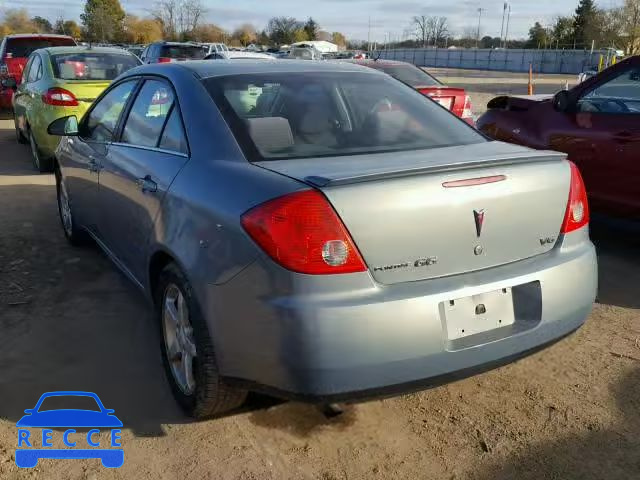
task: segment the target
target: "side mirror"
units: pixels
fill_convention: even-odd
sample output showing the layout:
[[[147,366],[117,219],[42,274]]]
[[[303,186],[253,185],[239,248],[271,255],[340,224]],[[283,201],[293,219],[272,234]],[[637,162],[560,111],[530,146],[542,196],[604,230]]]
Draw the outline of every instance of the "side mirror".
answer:
[[[48,126],[47,131],[48,135],[61,136],[77,136],[79,132],[77,117],[74,115],[62,117],[55,120]]]
[[[562,90],[555,94],[553,101],[553,105],[554,109],[560,112],[566,112],[570,109],[571,105],[571,98],[568,91]]]
[[[28,414],[32,414],[34,410],[35,409],[26,409],[25,408],[24,413]]]
[[[1,80],[0,83],[1,84],[3,88],[15,90],[17,89],[17,83],[14,77],[6,77]]]

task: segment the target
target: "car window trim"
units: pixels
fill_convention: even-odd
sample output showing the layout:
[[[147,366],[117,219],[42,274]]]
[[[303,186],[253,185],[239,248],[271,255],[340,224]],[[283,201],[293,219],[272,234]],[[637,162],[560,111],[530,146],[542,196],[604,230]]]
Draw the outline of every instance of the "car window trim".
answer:
[[[128,98],[124,108],[119,117],[114,130],[114,135],[111,141],[107,142],[93,140],[80,135],[77,137],[85,143],[92,144],[100,144],[105,145],[112,144],[116,138],[116,135],[120,126],[123,113],[131,102],[132,97],[137,96],[141,83],[139,77],[131,77],[127,77],[113,84],[108,88],[95,100],[91,106],[83,116],[79,124],[80,125],[79,132],[81,132],[86,128],[86,124],[90,115],[102,99],[111,91],[121,85],[128,82],[136,82],[136,84],[132,90],[132,94]]]
[[[138,148],[170,153],[174,153],[178,155],[183,155],[189,158],[191,156],[188,137],[182,115],[176,90],[169,79],[160,75],[148,74],[138,76],[139,84],[135,92],[135,96],[131,100],[126,107],[126,115],[123,109],[123,115],[119,120],[119,124],[113,139],[115,140],[110,143],[122,146],[130,146]],[[129,114],[138,95],[147,80],[155,80],[163,83],[170,88],[173,94],[174,98],[172,106],[165,119],[158,139],[156,143],[156,147],[150,147],[124,143],[121,138],[126,120],[122,119],[128,119]],[[165,130],[170,114],[176,106],[178,109],[178,113],[181,124],[186,146],[186,153],[158,148]]]
[[[115,146],[128,148],[132,148],[140,150],[144,150],[153,152],[166,154],[186,158],[190,158],[189,154],[181,152],[175,150],[171,150],[155,147],[151,147],[138,145],[119,142],[111,142],[110,145]]]

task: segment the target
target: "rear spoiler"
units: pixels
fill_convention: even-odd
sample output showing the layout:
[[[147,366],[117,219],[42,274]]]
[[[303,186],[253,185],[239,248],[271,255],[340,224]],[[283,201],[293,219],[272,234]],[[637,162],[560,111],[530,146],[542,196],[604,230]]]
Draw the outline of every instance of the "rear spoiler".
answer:
[[[356,159],[345,157],[332,157],[266,161],[256,162],[255,165],[273,171],[316,187],[321,188],[425,174],[460,171],[470,169],[519,164],[563,161],[567,158],[566,154],[552,151],[534,150],[519,146],[492,141],[480,144],[407,152],[400,152],[396,155],[382,154],[367,155]]]

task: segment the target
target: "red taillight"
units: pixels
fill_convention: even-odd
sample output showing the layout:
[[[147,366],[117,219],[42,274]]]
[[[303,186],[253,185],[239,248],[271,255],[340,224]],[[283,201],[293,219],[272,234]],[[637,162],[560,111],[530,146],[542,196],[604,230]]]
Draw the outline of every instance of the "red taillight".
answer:
[[[49,105],[56,106],[78,106],[78,102],[76,98],[73,93],[67,90],[60,88],[50,88],[46,93],[42,95],[42,99],[44,103]]]
[[[578,169],[573,162],[569,162],[571,170],[571,175],[569,197],[565,215],[561,231],[563,233],[569,233],[583,227],[589,223],[589,209],[585,185]]]
[[[471,101],[469,95],[465,96],[465,101],[463,109],[461,116],[462,119],[468,123],[473,126],[475,126],[475,123],[472,110],[472,106]]]
[[[256,243],[276,262],[287,269],[304,274],[340,274],[366,271],[366,266],[352,239],[336,213],[323,194],[315,190],[307,190],[282,196],[264,203],[246,212],[241,219],[242,226]]]
[[[168,57],[159,57],[158,59],[158,63],[171,63],[172,61],[172,59]]]

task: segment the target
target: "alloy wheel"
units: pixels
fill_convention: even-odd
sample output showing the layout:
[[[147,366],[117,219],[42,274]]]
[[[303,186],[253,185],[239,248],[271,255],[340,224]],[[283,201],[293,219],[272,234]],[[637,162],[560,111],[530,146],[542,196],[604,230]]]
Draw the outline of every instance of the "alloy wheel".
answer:
[[[35,165],[38,170],[40,169],[40,159],[38,151],[38,148],[33,135],[32,132],[29,132],[29,139],[33,160]]]
[[[184,295],[176,284],[170,283],[166,288],[163,296],[162,309],[163,333],[167,358],[176,384],[185,395],[191,395],[195,390],[195,379],[193,373],[193,366],[196,355],[196,348],[193,336],[193,329],[189,317],[189,310]]]
[[[58,196],[58,200],[60,215],[64,230],[67,236],[71,236],[73,232],[73,224],[72,215],[69,198],[65,183],[61,177],[59,181]]]

